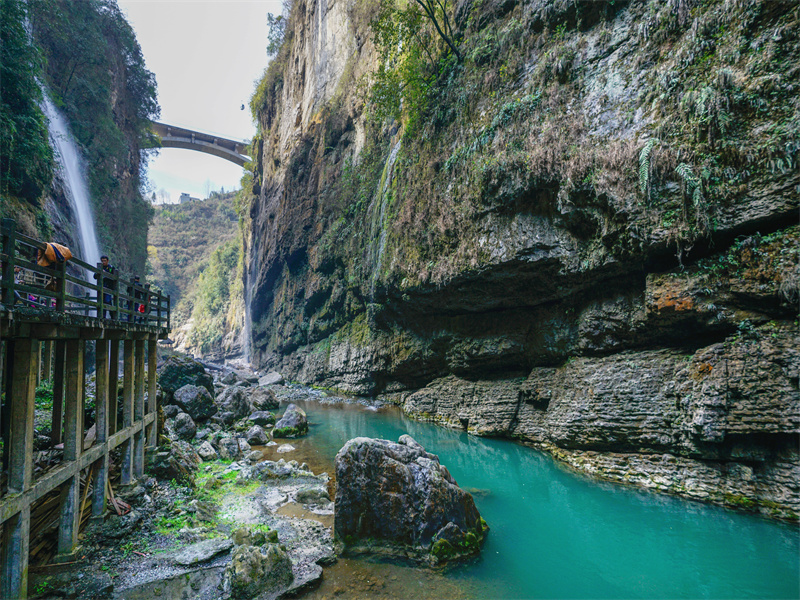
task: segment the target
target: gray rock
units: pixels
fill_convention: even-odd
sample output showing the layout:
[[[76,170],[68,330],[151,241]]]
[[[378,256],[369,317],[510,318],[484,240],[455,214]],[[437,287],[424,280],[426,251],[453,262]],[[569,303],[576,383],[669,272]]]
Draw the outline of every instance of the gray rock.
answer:
[[[235,414],[229,411],[224,411],[216,414],[211,420],[217,421],[223,425],[228,426],[233,424],[236,419]]]
[[[177,414],[181,412],[181,408],[177,405],[173,404],[169,404],[162,407],[165,418],[174,418]]]
[[[459,488],[446,468],[410,436],[402,435],[398,443],[378,439],[356,438],[348,441],[336,456],[335,463],[337,484],[334,533],[345,545],[356,548],[377,544],[386,552],[412,556],[421,561],[435,564],[441,561],[457,559],[479,553],[484,534],[485,523],[478,512],[471,495]],[[381,493],[377,490],[392,490],[392,493]],[[458,537],[457,544],[450,541],[454,536]]]
[[[152,455],[148,455],[148,472],[161,480],[173,480],[180,481],[192,486],[194,485],[194,475],[200,463],[200,458],[189,443],[181,441],[172,442],[168,448],[162,449]]]
[[[233,542],[227,539],[217,538],[199,542],[185,547],[174,554],[173,558],[173,562],[178,565],[185,566],[190,566],[199,564],[207,561],[221,554],[230,550],[233,546]]]
[[[252,412],[247,390],[239,387],[229,387],[216,398],[216,403],[219,408],[221,413],[230,412],[234,414],[234,420],[245,418]]]
[[[180,439],[188,441],[194,439],[197,431],[196,426],[190,415],[182,412],[173,419],[173,429],[177,437]]]
[[[249,443],[255,445],[264,445],[269,439],[267,435],[264,431],[262,427],[258,425],[254,425],[249,428],[246,434],[246,438]]]
[[[252,546],[240,546],[234,551],[231,562],[225,570],[225,591],[229,591],[233,598],[252,598],[258,595],[268,595],[272,597],[288,588],[293,580],[292,563],[288,555],[276,544],[270,544],[263,555],[259,548]]]
[[[271,389],[262,387],[254,387],[250,392],[250,403],[255,409],[261,411],[278,409],[279,405],[279,402],[275,394]]]
[[[330,497],[327,490],[323,487],[318,486],[314,487],[306,487],[298,490],[295,495],[295,501],[302,504],[308,504],[313,505],[322,504],[326,504],[330,502]]]
[[[206,388],[189,384],[178,389],[174,394],[174,402],[179,406],[197,422],[204,422],[219,411],[211,395]]]
[[[221,383],[227,385],[233,385],[241,381],[240,376],[234,371],[230,371],[224,376],[220,380]]]
[[[248,453],[246,457],[248,461],[252,462],[256,462],[262,459],[263,457],[263,452],[258,450],[252,450],[252,451]]]
[[[279,453],[287,453],[296,450],[296,448],[290,444],[282,444],[277,448],[276,452]]]
[[[272,413],[264,411],[258,411],[253,413],[248,417],[248,421],[256,425],[265,426],[270,424],[274,425],[276,421],[275,417]]]
[[[239,458],[240,454],[240,448],[238,440],[232,437],[222,437],[217,443],[217,448],[219,456],[222,460],[235,460]]]
[[[276,422],[273,432],[273,437],[279,437],[291,438],[300,437],[308,433],[308,424],[305,412],[294,404],[289,404],[280,420]]]
[[[205,387],[213,396],[214,390],[213,377],[206,372],[205,367],[199,362],[189,357],[178,355],[174,355],[167,358],[158,368],[158,382],[164,394],[167,403],[171,403],[174,392],[185,385],[190,384]]]
[[[250,530],[246,527],[240,527],[234,531],[231,538],[234,544],[238,546],[247,545],[253,545],[252,538],[252,534]]]
[[[239,437],[237,439],[239,447],[240,454],[245,455],[251,451],[251,447],[245,438]]]
[[[205,441],[197,448],[197,453],[203,461],[210,461],[218,459],[218,454],[209,441]]]
[[[276,372],[271,372],[264,375],[259,378],[258,382],[260,386],[273,385],[283,385],[285,381],[282,375]]]
[[[100,533],[101,536],[108,539],[119,539],[129,535],[138,527],[142,520],[142,515],[138,510],[133,510],[126,515],[116,518],[109,519],[103,523]]]

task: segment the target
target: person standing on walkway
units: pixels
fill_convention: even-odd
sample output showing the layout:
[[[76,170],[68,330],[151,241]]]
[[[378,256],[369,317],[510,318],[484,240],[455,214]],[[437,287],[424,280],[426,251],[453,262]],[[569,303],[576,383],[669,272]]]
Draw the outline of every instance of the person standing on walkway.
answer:
[[[116,274],[116,270],[114,266],[110,264],[108,256],[104,255],[100,258],[103,271],[112,275]],[[116,279],[104,276],[102,279],[102,287],[106,289],[112,290],[116,289]],[[113,303],[112,293],[103,293],[103,304],[109,306]],[[104,308],[102,317],[105,318],[106,313],[108,313],[110,319],[116,319],[116,312]],[[96,280],[100,278],[100,274],[96,272],[93,276]]]

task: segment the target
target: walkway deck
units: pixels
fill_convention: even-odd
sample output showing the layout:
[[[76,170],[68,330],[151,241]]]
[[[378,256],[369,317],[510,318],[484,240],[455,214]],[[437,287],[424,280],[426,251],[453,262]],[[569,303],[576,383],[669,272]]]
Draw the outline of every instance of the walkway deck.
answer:
[[[91,266],[76,258],[47,267],[36,265],[31,255],[46,243],[18,233],[14,221],[5,219],[0,223],[2,276],[0,300],[0,354],[2,469],[0,476],[0,522],[3,526],[0,547],[0,598],[27,598],[27,578],[31,536],[31,510],[37,502],[54,493],[59,496],[57,562],[69,561],[76,551],[83,510],[90,502],[92,520],[102,522],[105,516],[111,451],[120,448],[120,483],[127,484],[143,474],[145,450],[157,444],[156,360],[158,340],[167,337],[170,321],[170,299],[149,285],[102,271],[101,265]],[[63,463],[34,478],[34,425],[36,388],[41,379],[53,381],[50,447],[63,449]],[[94,414],[87,410],[86,361],[95,361]],[[94,418],[94,439],[83,421],[88,414]],[[120,357],[124,366],[121,381],[119,370]]]

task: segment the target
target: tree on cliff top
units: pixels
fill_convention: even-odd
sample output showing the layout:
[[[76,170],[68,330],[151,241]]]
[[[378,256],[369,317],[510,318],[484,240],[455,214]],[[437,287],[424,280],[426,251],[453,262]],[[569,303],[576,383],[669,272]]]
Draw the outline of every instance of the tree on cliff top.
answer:
[[[407,116],[406,131],[413,131],[427,104],[430,90],[437,77],[455,61],[461,63],[462,57],[456,45],[456,38],[449,17],[450,6],[448,0],[415,0],[399,6],[394,0],[384,0],[375,19],[371,23],[373,38],[380,60],[370,93],[371,107],[373,114],[380,119],[391,117],[399,120],[404,112]]]

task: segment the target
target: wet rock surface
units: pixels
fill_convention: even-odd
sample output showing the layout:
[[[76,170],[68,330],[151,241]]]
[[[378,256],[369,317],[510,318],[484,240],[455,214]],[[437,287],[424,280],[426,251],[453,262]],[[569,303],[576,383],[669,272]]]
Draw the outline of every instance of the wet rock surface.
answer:
[[[218,409],[214,402],[212,395],[206,388],[190,384],[182,387],[175,391],[173,401],[184,411],[191,416],[194,421],[201,422],[205,421],[218,412]]]
[[[460,488],[445,467],[410,436],[402,435],[397,443],[379,439],[357,438],[348,441],[337,454],[335,461],[337,485],[335,504],[335,536],[349,552],[374,552],[406,556],[433,564],[477,554],[483,541],[486,525],[478,512],[471,495]]]
[[[166,398],[167,403],[171,403],[174,393],[185,385],[192,385],[204,387],[213,397],[214,393],[213,377],[207,373],[203,364],[189,357],[177,354],[167,358],[158,368],[158,378],[159,384]]]
[[[286,409],[282,417],[276,422],[272,433],[273,437],[282,438],[291,438],[300,437],[308,433],[308,424],[305,412],[294,404],[289,404]]]

